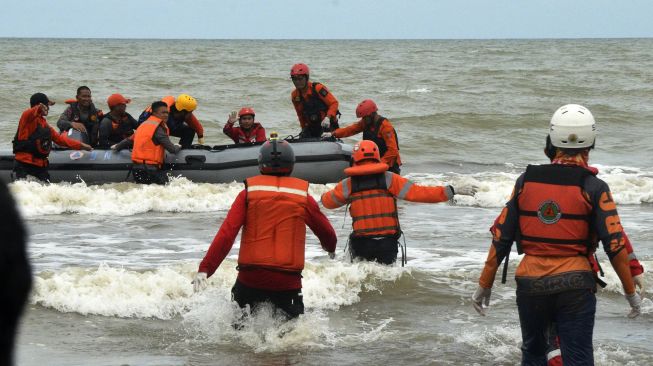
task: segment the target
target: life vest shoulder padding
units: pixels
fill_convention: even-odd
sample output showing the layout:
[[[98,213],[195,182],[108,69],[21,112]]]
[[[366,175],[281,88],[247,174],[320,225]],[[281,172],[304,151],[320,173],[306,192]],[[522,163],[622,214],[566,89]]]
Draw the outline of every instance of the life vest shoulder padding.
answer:
[[[385,172],[389,169],[388,165],[384,163],[376,163],[372,164],[357,165],[345,169],[344,172],[347,176],[356,176],[371,175]]]
[[[249,178],[245,181],[247,194],[247,209],[245,226],[243,230],[238,261],[240,267],[261,267],[293,272],[300,272],[304,267],[305,238],[306,234],[306,208],[308,204],[308,182],[297,178],[262,175]]]

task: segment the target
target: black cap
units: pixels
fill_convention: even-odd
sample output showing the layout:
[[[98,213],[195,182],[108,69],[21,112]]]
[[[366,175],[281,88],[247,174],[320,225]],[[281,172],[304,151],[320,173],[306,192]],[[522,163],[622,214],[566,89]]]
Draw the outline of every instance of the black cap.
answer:
[[[53,104],[44,93],[36,93],[31,96],[30,101],[30,106],[33,107],[39,104],[49,105]]]

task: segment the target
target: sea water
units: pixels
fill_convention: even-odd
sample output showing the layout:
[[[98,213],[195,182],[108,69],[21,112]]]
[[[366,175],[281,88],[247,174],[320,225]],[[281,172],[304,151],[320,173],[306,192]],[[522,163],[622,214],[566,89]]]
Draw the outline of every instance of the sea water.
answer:
[[[52,126],[79,85],[90,86],[97,107],[107,111],[106,96],[118,92],[133,100],[126,110],[134,116],[163,95],[187,93],[198,99],[197,115],[204,125],[207,144],[225,144],[231,141],[220,132],[231,110],[252,105],[266,130],[294,136],[300,131],[290,99],[289,68],[298,61],[311,66],[311,80],[323,82],[340,101],[341,127],[353,123],[356,104],[371,97],[398,131],[405,176],[422,185],[479,185],[476,196],[457,196],[452,204],[398,204],[409,253],[406,267],[351,262],[343,251],[352,222],[344,209],[324,210],[338,233],[337,258],[330,261],[312,233],[307,236],[307,262],[303,280],[306,315],[285,325],[265,311],[248,320],[240,332],[231,326],[239,311],[229,296],[235,277],[239,238],[203,293],[194,294],[190,281],[236,195],[243,189],[242,183],[203,184],[176,177],[165,187],[129,183],[93,185],[77,182],[48,185],[22,181],[10,185],[30,233],[29,249],[35,280],[17,343],[17,365],[166,365],[407,364],[412,365],[519,364],[521,339],[512,276],[520,258],[513,251],[507,284],[495,283],[488,317],[479,317],[469,302],[490,246],[489,228],[511,193],[515,180],[528,164],[547,163],[542,151],[550,116],[562,104],[579,103],[591,109],[597,121],[598,138],[590,160],[613,191],[624,226],[645,269],[653,267],[653,56],[653,39],[578,40],[399,41],[217,41],[0,39],[0,149],[9,149],[20,115],[34,92],[43,92],[56,102],[48,119]],[[653,303],[647,294],[641,317],[627,319],[628,308],[619,281],[602,250],[598,252],[609,286],[599,291],[594,341],[597,365],[652,365]],[[310,194],[317,199],[335,184],[311,185]],[[653,277],[646,275],[646,290],[653,293]],[[361,135],[344,140],[355,144]]]

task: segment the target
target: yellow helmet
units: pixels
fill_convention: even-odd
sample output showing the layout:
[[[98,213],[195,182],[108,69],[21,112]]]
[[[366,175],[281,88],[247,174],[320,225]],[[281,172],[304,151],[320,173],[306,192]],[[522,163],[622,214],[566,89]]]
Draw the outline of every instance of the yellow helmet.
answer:
[[[180,94],[176,99],[175,103],[175,107],[178,111],[182,111],[185,110],[189,112],[191,112],[195,110],[197,106],[197,101],[191,96],[187,94]]]

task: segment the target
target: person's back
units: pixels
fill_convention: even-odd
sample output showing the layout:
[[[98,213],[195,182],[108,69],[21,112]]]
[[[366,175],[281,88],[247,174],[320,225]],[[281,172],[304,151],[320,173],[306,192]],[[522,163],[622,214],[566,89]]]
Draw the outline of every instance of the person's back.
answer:
[[[547,336],[553,323],[559,336],[562,359],[567,364],[593,364],[592,334],[596,307],[596,279],[589,260],[600,240],[621,282],[632,310],[630,317],[639,315],[641,300],[635,289],[619,216],[607,184],[595,176],[596,171],[588,167],[589,152],[594,146],[596,131],[594,118],[587,108],[573,104],[560,107],[552,116],[545,154],[552,160],[551,164],[528,167],[515,184],[513,194],[492,227],[493,241],[479,281],[479,286],[472,297],[474,307],[482,316],[486,313],[496,272],[503,259],[506,265],[512,244],[516,240],[518,252],[525,254],[515,272],[517,287],[517,303],[522,334],[522,363],[527,364],[546,364],[546,354],[549,343]],[[502,281],[505,282],[506,266]]]
[[[333,257],[337,240],[333,229],[313,198],[308,193],[308,182],[297,178],[289,177],[295,162],[294,154],[289,142],[273,139],[261,146],[259,157],[259,169],[262,175],[249,178],[245,181],[246,188],[237,196],[203,260],[193,281],[195,292],[205,286],[207,278],[213,274],[229,252],[241,227],[243,228],[238,259],[238,276],[232,289],[233,299],[242,309],[249,305],[254,310],[263,302],[269,301],[287,318],[294,318],[304,313],[301,276],[304,265],[306,225],[316,234],[325,250]]]
[[[388,166],[381,162],[379,148],[373,141],[363,140],[354,147],[353,166],[344,170],[348,177],[340,182],[331,190],[323,194],[321,200],[325,208],[333,209],[350,203],[349,211],[352,218],[352,232],[350,236],[350,248],[352,257],[388,264],[395,263],[398,252],[398,240],[401,233],[396,202],[397,198],[413,202],[436,203],[450,200],[454,194],[453,186],[440,186],[432,187],[415,184],[397,174],[388,171]],[[458,193],[474,193],[475,187],[463,189]]]

